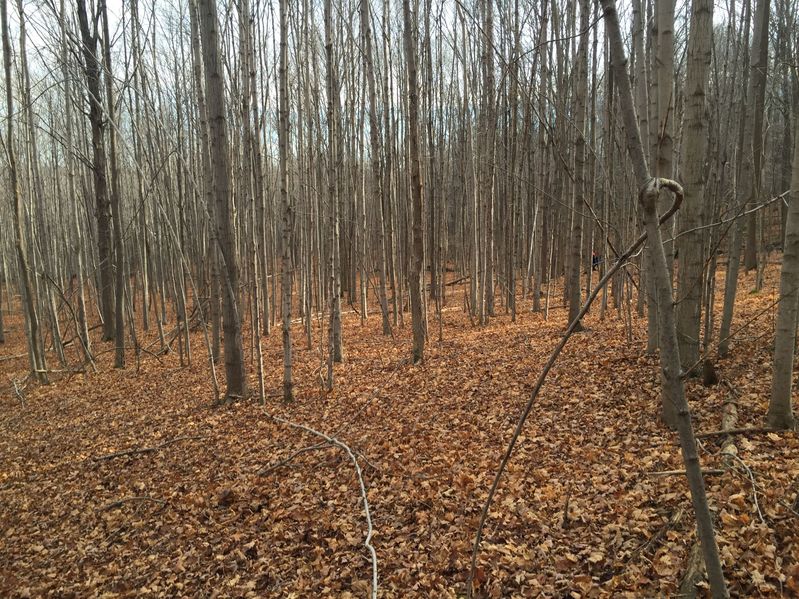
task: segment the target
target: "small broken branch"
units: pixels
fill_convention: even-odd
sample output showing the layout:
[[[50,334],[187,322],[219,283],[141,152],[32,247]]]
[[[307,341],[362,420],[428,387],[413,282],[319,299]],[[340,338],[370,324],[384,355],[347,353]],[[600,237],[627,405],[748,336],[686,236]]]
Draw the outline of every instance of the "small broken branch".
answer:
[[[268,418],[274,421],[319,437],[323,439],[329,444],[337,446],[345,452],[353,463],[360,489],[361,499],[363,503],[367,529],[363,545],[371,555],[372,575],[372,582],[370,595],[371,599],[377,599],[378,591],[378,562],[375,548],[371,543],[373,532],[373,527],[370,508],[361,468],[355,455],[349,447],[341,441],[302,424],[298,424],[277,416],[265,412]]]
[[[143,448],[135,448],[127,450],[123,450],[100,456],[93,458],[96,461],[102,461],[114,459],[120,457],[132,455],[151,453],[157,452],[166,447],[181,441],[188,440],[193,440],[204,439],[204,436],[182,436],[167,441],[156,446]]]
[[[98,512],[102,512],[114,509],[130,502],[149,502],[156,503],[162,506],[166,506],[167,501],[147,496],[132,496],[115,501],[107,504],[97,510]]]
[[[662,476],[683,475],[687,474],[685,470],[670,470],[668,471],[661,471],[645,472],[644,475],[647,476]],[[717,475],[725,473],[725,470],[721,469],[707,469],[702,471],[702,475]]]
[[[718,430],[699,433],[695,434],[697,438],[708,438],[718,436],[734,435],[753,434],[759,434],[773,432],[779,432],[777,429],[765,427],[751,427],[747,428],[731,428],[727,430]]]

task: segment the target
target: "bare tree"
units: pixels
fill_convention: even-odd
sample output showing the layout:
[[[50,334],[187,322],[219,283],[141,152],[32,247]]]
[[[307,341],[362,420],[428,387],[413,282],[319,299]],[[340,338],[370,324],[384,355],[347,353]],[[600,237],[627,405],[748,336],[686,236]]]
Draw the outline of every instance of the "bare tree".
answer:
[[[680,372],[680,362],[672,301],[672,288],[658,222],[657,201],[661,185],[680,195],[684,192],[675,182],[650,177],[636,120],[633,98],[627,71],[627,63],[614,0],[601,0],[610,42],[614,78],[618,86],[628,152],[632,162],[636,180],[640,188],[639,197],[644,214],[645,227],[651,246],[651,265],[659,306],[660,354],[664,401],[672,403],[673,420],[678,432],[700,540],[713,598],[729,597],[727,590],[709,508],[689,409]]]
[[[291,247],[294,218],[293,202],[289,192],[288,162],[289,142],[288,47],[288,8],[286,0],[279,0],[280,27],[279,90],[279,120],[278,125],[279,147],[279,182],[282,212],[281,293],[283,356],[284,367],[283,386],[283,396],[285,401],[292,401],[294,397],[292,373],[291,311],[293,279],[293,261]]]
[[[792,406],[792,386],[796,336],[797,318],[799,311],[799,138],[799,128],[794,135],[793,173],[786,228],[780,284],[780,301],[778,309],[774,352],[773,375],[767,419],[768,426],[783,429],[792,429],[796,423]],[[794,121],[799,124],[799,105],[794,103]]]
[[[3,53],[6,99],[6,138],[5,147],[9,165],[11,194],[12,198],[14,238],[23,302],[31,370],[35,378],[41,382],[47,382],[47,368],[36,303],[35,290],[29,266],[26,232],[23,226],[23,213],[22,200],[19,186],[15,148],[13,86],[11,75],[12,51],[10,41],[7,10],[7,0],[0,0]]]
[[[227,388],[225,394],[226,399],[245,397],[247,390],[247,380],[245,372],[239,303],[239,265],[233,229],[228,137],[222,64],[218,34],[218,24],[215,0],[198,0],[203,48],[205,81],[208,107],[208,118],[214,190],[216,238],[226,274],[222,287],[224,350]]]
[[[105,123],[101,91],[101,79],[102,67],[98,49],[99,33],[97,23],[98,16],[91,15],[91,27],[85,0],[76,0],[78,19],[82,41],[83,65],[87,86],[92,143],[92,169],[95,195],[99,268],[99,296],[103,322],[103,340],[114,340],[114,293],[110,201],[108,195],[107,169],[104,136]]]
[[[404,46],[407,66],[408,88],[408,133],[410,152],[411,181],[410,190],[412,209],[412,247],[409,280],[413,335],[413,350],[412,355],[414,364],[424,359],[425,333],[422,290],[423,260],[423,241],[422,220],[423,216],[422,191],[419,150],[419,108],[415,40],[414,42],[415,18],[411,12],[409,0],[403,0]]]

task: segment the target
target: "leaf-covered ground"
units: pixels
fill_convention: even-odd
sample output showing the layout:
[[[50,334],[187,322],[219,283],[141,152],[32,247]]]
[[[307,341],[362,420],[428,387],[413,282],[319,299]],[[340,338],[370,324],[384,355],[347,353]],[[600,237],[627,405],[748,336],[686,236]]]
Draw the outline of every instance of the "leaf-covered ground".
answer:
[[[460,308],[459,291],[443,313],[443,341],[433,313],[425,364],[409,364],[409,330],[397,329],[395,341],[381,336],[378,314],[362,326],[356,313],[345,316],[345,363],[336,367],[336,390],[325,394],[319,385],[320,348],[307,349],[296,328],[296,402],[288,405],[279,400],[281,369],[280,332],[265,340],[267,406],[249,400],[214,408],[201,334],[193,336],[194,366],[182,369],[174,352],[157,359],[144,354],[139,369],[113,370],[111,345],[98,343],[100,373],[62,375],[47,386],[28,385],[19,396],[13,386],[26,375],[21,321],[7,317],[8,342],[0,348],[0,597],[163,596],[276,597],[366,597],[370,587],[370,559],[363,545],[366,526],[355,469],[344,451],[330,445],[298,453],[321,440],[268,418],[263,410],[336,437],[353,449],[363,470],[374,525],[381,597],[454,597],[463,595],[471,545],[482,503],[521,408],[542,365],[565,326],[565,309],[552,309],[548,318],[520,309],[516,323],[502,313],[484,328],[473,327]],[[677,439],[658,423],[658,378],[655,358],[644,356],[645,322],[633,316],[631,341],[615,311],[601,322],[595,309],[556,365],[529,420],[489,517],[477,578],[481,595],[492,597],[672,596],[676,593],[695,539],[688,488],[681,476],[651,473],[682,469]],[[799,483],[799,443],[795,433],[737,435],[740,461],[733,470],[707,476],[709,495],[718,522],[720,546],[731,591],[738,596],[795,596],[799,591],[799,518],[795,512]],[[746,294],[753,281],[743,278],[735,327],[755,319],[736,336],[731,357],[716,365],[724,384],[708,388],[693,380],[687,385],[697,431],[719,430],[723,402],[736,395],[740,426],[761,426],[768,399],[778,269],[772,267],[762,293]],[[721,438],[705,438],[700,449],[704,468],[718,469]],[[138,449],[152,450],[115,456],[109,454]]]

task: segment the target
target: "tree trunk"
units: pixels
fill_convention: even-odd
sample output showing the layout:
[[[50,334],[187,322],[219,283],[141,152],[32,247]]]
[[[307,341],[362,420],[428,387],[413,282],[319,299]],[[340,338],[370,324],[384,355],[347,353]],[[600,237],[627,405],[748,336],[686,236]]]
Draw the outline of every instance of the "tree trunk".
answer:
[[[106,2],[102,1],[100,5],[103,28],[103,56],[105,72],[106,94],[106,111],[109,124],[109,162],[111,178],[110,199],[110,204],[114,234],[113,238],[114,248],[115,285],[114,318],[115,346],[115,368],[121,368],[125,366],[124,294],[125,288],[125,264],[121,206],[121,194],[117,161],[117,135],[112,81],[111,44],[108,21]]]
[[[35,379],[43,383],[47,382],[46,365],[36,305],[34,287],[28,262],[27,248],[28,243],[23,225],[23,211],[21,194],[19,187],[15,149],[14,122],[13,83],[11,77],[11,66],[12,50],[10,42],[7,11],[7,0],[0,0],[3,53],[6,99],[6,152],[9,165],[13,212],[14,241],[16,250],[24,313],[31,361],[30,367]]]
[[[294,218],[293,205],[288,188],[289,111],[288,78],[288,45],[287,0],[280,0],[279,5],[280,33],[279,82],[279,120],[278,124],[279,144],[279,182],[282,212],[282,254],[281,258],[282,334],[284,371],[283,376],[283,396],[285,401],[293,401],[293,397],[291,319],[293,276],[293,260],[291,248]]]
[[[212,164],[217,244],[221,255],[226,276],[220,277],[223,311],[222,316],[224,336],[224,355],[227,387],[225,395],[226,399],[246,397],[247,381],[245,370],[239,301],[239,266],[232,215],[233,209],[231,193],[227,117],[224,94],[224,80],[218,35],[218,24],[215,0],[198,0],[203,48],[209,131],[209,145],[212,150],[211,160]]]
[[[425,334],[422,295],[423,247],[422,217],[423,213],[418,133],[419,129],[417,71],[415,50],[413,21],[409,0],[403,0],[404,46],[407,64],[408,86],[408,131],[410,151],[411,182],[410,191],[412,207],[412,247],[409,280],[413,337],[413,349],[412,356],[414,364],[424,359]]]
[[[582,225],[583,203],[586,199],[586,141],[585,137],[586,121],[586,105],[588,70],[589,14],[589,0],[580,0],[580,42],[576,59],[577,77],[575,104],[575,178],[571,235],[569,295],[569,323],[576,318],[581,308],[581,280],[583,231]],[[583,329],[581,324],[574,329],[578,332]]]
[[[85,0],[76,0],[77,9],[82,41],[82,51],[88,94],[92,150],[92,169],[95,192],[98,254],[99,262],[99,290],[100,307],[103,320],[103,339],[107,341],[114,339],[114,293],[112,251],[111,219],[106,172],[106,158],[104,142],[104,123],[101,93],[101,65],[97,47],[99,38],[95,20],[94,32],[90,29]]]
[[[777,317],[772,384],[767,419],[768,426],[783,429],[792,429],[795,423],[792,407],[792,386],[797,320],[799,305],[799,135],[794,135],[794,146],[793,167],[791,191],[788,210],[780,285],[780,300]],[[799,122],[799,105],[794,104],[795,122]]]
[[[697,228],[702,225],[706,174],[705,161],[708,131],[708,119],[705,91],[711,59],[713,8],[712,0],[693,0],[688,55],[687,76],[685,85],[687,100],[683,124],[684,135],[682,176],[685,182],[686,203],[682,210],[680,222],[681,239],[679,245],[679,261],[677,295],[677,331],[681,361],[684,370],[696,368],[699,358],[705,234]]]
[[[601,0],[610,43],[615,82],[618,86],[628,152],[631,158],[636,181],[641,189],[640,196],[646,228],[652,250],[652,274],[662,309],[659,313],[660,322],[661,368],[663,379],[663,396],[665,401],[671,402],[671,409],[676,411],[676,423],[700,539],[713,598],[725,598],[729,596],[725,582],[704,485],[689,408],[684,392],[683,382],[680,376],[680,367],[672,300],[671,283],[659,230],[657,213],[658,181],[665,181],[650,178],[637,125],[632,94],[627,71],[627,63],[614,0]],[[664,182],[681,196],[683,192],[676,183]]]

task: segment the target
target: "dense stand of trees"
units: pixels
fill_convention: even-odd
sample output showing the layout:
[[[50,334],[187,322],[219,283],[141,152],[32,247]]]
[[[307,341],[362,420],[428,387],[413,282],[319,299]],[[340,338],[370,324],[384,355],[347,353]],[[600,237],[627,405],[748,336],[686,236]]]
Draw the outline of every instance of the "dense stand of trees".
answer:
[[[224,359],[225,398],[248,396],[248,376],[280,365],[263,363],[260,335],[270,335],[279,317],[283,336],[283,397],[293,398],[292,347],[300,343],[328,348],[327,386],[334,386],[334,364],[346,358],[340,312],[352,308],[363,319],[380,317],[386,336],[411,322],[414,361],[422,360],[436,314],[448,303],[464,306],[478,327],[503,311],[514,317],[519,308],[546,312],[563,299],[573,320],[591,288],[593,267],[604,273],[644,226],[673,203],[669,185],[658,186],[656,207],[633,201],[651,176],[681,182],[685,198],[679,214],[660,229],[662,248],[653,240],[602,289],[600,315],[629,320],[633,310],[649,315],[648,350],[674,351],[683,371],[695,373],[734,348],[734,304],[740,267],[755,271],[759,289],[769,250],[784,248],[770,426],[792,427],[791,381],[797,312],[797,231],[794,154],[797,107],[796,4],[785,0],[744,0],[714,7],[708,0],[622,2],[617,12],[625,64],[614,67],[605,3],[510,0],[299,1],[130,0],[110,12],[104,0],[3,1],[5,198],[0,211],[10,233],[0,241],[3,310],[21,306],[32,373],[44,383],[52,369],[93,364],[102,347],[91,341],[90,330],[101,325],[103,340],[113,341],[117,368],[148,350],[141,339],[155,325],[160,347],[177,345],[185,365],[196,359],[188,332],[198,326],[207,332],[210,367]],[[663,419],[679,429],[673,394],[664,373]],[[715,273],[726,270],[722,315],[715,314]],[[634,127],[641,152],[629,152]],[[658,272],[658,254],[664,253],[667,273]],[[563,281],[561,298],[552,292],[556,281]]]
[[[447,303],[464,306],[476,327],[521,308],[543,313],[563,301],[576,332],[595,268],[611,280],[601,291],[600,317],[620,317],[631,331],[632,310],[648,317],[647,351],[660,353],[663,421],[679,433],[713,595],[726,596],[683,386],[684,375],[713,370],[713,360],[734,350],[734,308],[741,267],[754,272],[759,291],[769,251],[783,249],[772,388],[767,424],[778,429],[795,426],[791,396],[799,291],[799,82],[797,78],[797,4],[788,0],[743,0],[715,6],[710,0],[535,2],[527,0],[311,0],[268,2],[261,0],[130,0],[110,11],[105,0],[2,1],[5,191],[0,213],[9,234],[0,238],[0,343],[4,337],[4,310],[22,310],[31,374],[43,384],[54,370],[93,367],[102,348],[89,333],[99,327],[120,368],[149,351],[177,346],[182,365],[195,361],[190,330],[203,329],[217,402],[250,395],[249,377],[257,373],[259,397],[265,400],[263,369],[282,366],[264,362],[260,341],[281,319],[284,400],[294,398],[293,347],[325,348],[328,388],[334,385],[335,364],[346,358],[342,309],[380,319],[385,336],[411,323],[413,362],[422,361],[433,323]],[[648,245],[613,274],[608,270],[644,229]],[[716,314],[716,272],[726,272],[721,315]],[[224,360],[225,391],[219,392],[215,363]],[[681,206],[675,217],[657,225],[674,201]]]

